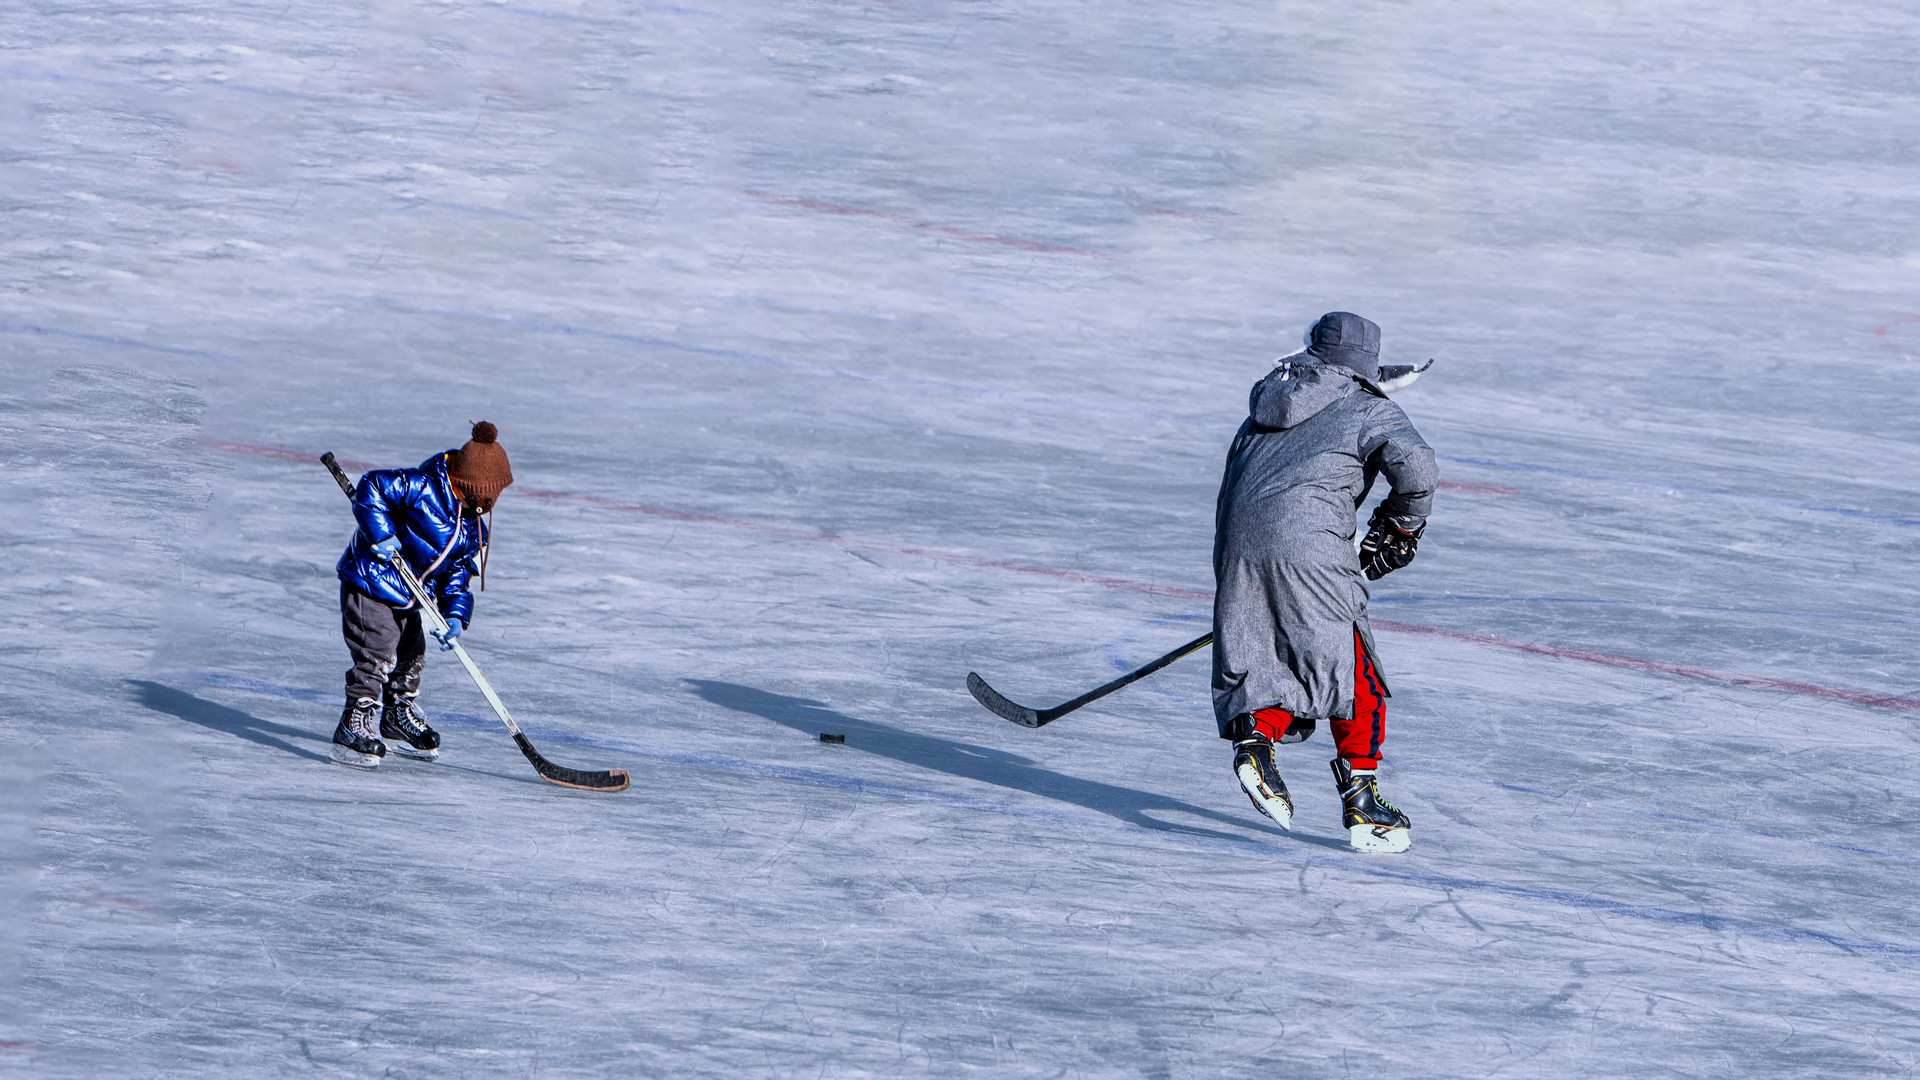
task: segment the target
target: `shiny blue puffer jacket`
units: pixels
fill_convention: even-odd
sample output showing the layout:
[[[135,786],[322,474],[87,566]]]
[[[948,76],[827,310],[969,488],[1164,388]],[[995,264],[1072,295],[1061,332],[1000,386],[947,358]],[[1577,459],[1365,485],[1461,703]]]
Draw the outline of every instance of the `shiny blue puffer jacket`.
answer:
[[[477,517],[465,515],[448,479],[448,460],[454,450],[431,456],[417,468],[370,470],[360,478],[354,497],[354,512],[360,527],[337,564],[337,575],[348,585],[395,608],[413,607],[413,598],[400,574],[372,551],[372,544],[391,536],[399,536],[404,557],[420,577],[444,616],[470,624],[473,602],[468,583],[478,570],[477,559],[486,540],[485,524]]]

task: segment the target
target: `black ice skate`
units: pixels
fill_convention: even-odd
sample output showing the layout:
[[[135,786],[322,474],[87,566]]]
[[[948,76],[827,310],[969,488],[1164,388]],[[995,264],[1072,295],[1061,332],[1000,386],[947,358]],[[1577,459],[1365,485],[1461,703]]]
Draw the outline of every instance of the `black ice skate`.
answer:
[[[1283,828],[1289,830],[1294,808],[1286,787],[1274,764],[1272,743],[1265,735],[1255,732],[1248,737],[1235,742],[1234,770],[1242,787],[1257,810]]]
[[[413,694],[392,695],[382,711],[380,722],[380,736],[391,743],[391,747],[398,755],[421,760],[437,760],[441,740],[439,734],[429,726]]]
[[[1330,763],[1344,804],[1343,821],[1349,832],[1351,846],[1357,850],[1383,852],[1403,852],[1410,848],[1411,819],[1379,794],[1375,777],[1370,771],[1356,775],[1345,760],[1336,758]]]
[[[355,767],[371,769],[377,767],[386,752],[386,745],[374,734],[379,705],[370,698],[361,698],[346,705],[334,735],[330,755],[334,762]]]

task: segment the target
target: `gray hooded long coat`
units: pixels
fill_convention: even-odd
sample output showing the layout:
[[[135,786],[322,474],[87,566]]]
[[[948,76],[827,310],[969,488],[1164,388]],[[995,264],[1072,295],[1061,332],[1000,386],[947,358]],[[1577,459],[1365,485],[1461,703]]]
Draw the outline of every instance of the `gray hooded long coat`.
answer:
[[[1368,588],[1354,548],[1356,513],[1377,477],[1385,475],[1393,490],[1383,506],[1396,524],[1410,532],[1425,523],[1438,477],[1434,454],[1397,405],[1354,367],[1368,366],[1333,350],[1317,348],[1267,375],[1251,392],[1249,413],[1232,444],[1219,494],[1216,514],[1213,700],[1222,737],[1229,737],[1235,716],[1277,706],[1300,718],[1352,717],[1356,629],[1374,656],[1366,615]]]

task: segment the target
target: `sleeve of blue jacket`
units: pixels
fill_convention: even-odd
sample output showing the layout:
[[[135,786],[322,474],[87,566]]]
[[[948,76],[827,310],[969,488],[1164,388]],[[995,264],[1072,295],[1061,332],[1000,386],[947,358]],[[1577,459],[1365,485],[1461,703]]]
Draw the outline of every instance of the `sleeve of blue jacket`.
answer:
[[[357,486],[353,503],[354,514],[361,531],[369,543],[377,543],[397,534],[397,528],[393,520],[393,508],[396,501],[404,505],[404,500],[392,500],[388,495],[402,479],[402,470],[369,470],[363,474]]]

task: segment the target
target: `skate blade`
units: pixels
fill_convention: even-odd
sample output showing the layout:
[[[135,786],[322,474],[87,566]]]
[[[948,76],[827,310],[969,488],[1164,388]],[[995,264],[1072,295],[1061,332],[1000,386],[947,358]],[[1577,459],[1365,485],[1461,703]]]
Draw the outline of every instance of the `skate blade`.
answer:
[[[1258,769],[1249,764],[1235,771],[1242,787],[1257,810],[1272,820],[1284,830],[1290,831],[1292,808],[1285,800],[1273,797],[1266,790],[1260,781]]]
[[[336,763],[351,767],[366,769],[374,769],[381,763],[381,756],[362,753],[336,743],[330,745],[330,759]]]
[[[1356,850],[1387,853],[1403,852],[1409,850],[1411,841],[1410,829],[1401,828],[1395,829],[1360,824],[1349,827],[1351,847]]]
[[[439,749],[423,750],[417,749],[404,742],[389,743],[389,752],[410,759],[426,761],[436,761],[439,756]]]

